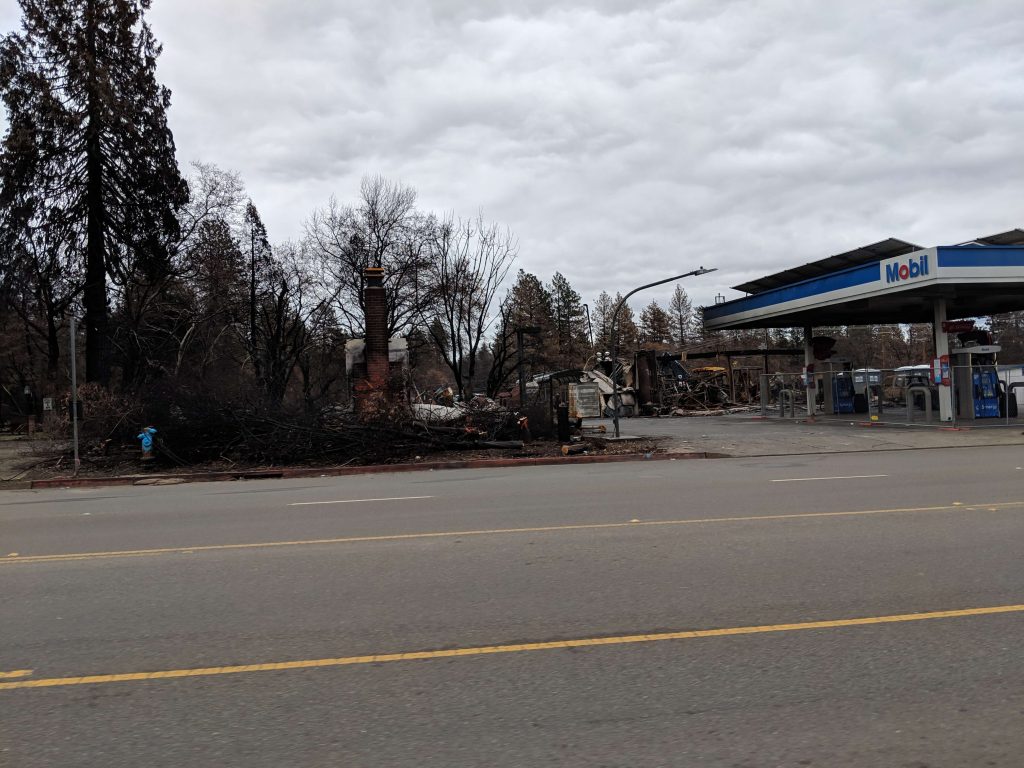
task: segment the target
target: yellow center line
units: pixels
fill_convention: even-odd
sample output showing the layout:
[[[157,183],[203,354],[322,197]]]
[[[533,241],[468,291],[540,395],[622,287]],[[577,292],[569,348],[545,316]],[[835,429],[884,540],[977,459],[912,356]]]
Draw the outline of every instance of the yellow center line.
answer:
[[[29,669],[20,669],[22,670],[0,671],[0,680],[9,679],[13,679],[29,677],[33,674],[33,670]]]
[[[378,664],[393,662],[441,659],[564,649],[630,645],[689,639],[735,636],[878,625],[1024,612],[1024,604],[846,619],[659,633],[574,639],[557,641],[470,647],[454,649],[302,660],[243,665],[41,679],[0,683],[0,690],[57,687],[216,676],[236,674]]]
[[[74,561],[107,558],[141,557],[223,551],[379,542],[516,534],[531,534],[647,527],[663,527],[744,522],[763,522],[823,518],[836,518],[880,515],[972,511],[957,501],[950,505],[877,509],[849,511],[715,517],[677,520],[642,521],[508,528],[342,537],[334,538],[191,546],[42,555],[0,557],[0,565]],[[978,505],[974,507],[987,507],[990,511],[1024,507],[1024,500]]]

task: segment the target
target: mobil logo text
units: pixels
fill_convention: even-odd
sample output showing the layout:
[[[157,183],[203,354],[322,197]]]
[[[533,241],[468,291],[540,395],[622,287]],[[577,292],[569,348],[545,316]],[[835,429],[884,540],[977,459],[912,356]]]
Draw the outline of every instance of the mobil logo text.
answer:
[[[911,258],[902,262],[898,261],[891,263],[885,264],[885,284],[891,284],[926,276],[929,274],[929,261],[928,254],[923,254],[916,258]]]

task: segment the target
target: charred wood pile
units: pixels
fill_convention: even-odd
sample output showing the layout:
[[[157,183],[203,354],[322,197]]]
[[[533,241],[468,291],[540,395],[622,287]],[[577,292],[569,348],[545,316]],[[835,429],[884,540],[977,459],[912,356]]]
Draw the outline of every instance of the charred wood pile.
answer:
[[[518,414],[489,402],[452,408],[401,403],[375,411],[371,419],[342,405],[316,411],[182,398],[162,410],[150,409],[150,421],[157,426],[155,453],[158,466],[179,467],[210,464],[278,466],[295,465],[390,463],[432,454],[479,449],[522,449],[526,424],[521,424]],[[138,429],[112,416],[99,425],[97,413],[85,421],[95,427],[83,435],[81,452],[83,464],[87,469],[104,470],[135,461],[139,453],[138,444],[132,438]]]

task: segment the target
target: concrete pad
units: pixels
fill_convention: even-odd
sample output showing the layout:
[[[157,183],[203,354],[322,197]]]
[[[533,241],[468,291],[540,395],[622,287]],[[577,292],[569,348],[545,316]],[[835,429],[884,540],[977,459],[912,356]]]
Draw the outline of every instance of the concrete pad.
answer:
[[[1016,426],[955,431],[934,426],[900,426],[857,421],[766,419],[748,413],[705,417],[630,418],[626,420],[630,432],[643,437],[656,437],[665,440],[664,447],[671,452],[693,452],[727,454],[731,456],[765,456],[981,446],[1024,446],[1024,433]]]

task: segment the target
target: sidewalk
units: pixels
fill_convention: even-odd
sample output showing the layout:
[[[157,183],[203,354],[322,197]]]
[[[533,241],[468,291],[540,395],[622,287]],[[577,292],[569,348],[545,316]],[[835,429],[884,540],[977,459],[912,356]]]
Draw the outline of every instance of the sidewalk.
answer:
[[[818,421],[812,424],[801,420],[761,419],[750,413],[714,416],[645,418],[620,419],[620,432],[625,435],[666,438],[664,448],[673,453],[712,453],[740,457],[922,449],[979,446],[1024,446],[1024,432],[1020,427],[978,428],[955,431],[931,426],[914,427],[890,425],[864,426],[862,422]],[[594,420],[588,424],[605,424],[610,434],[613,428],[610,420]]]

